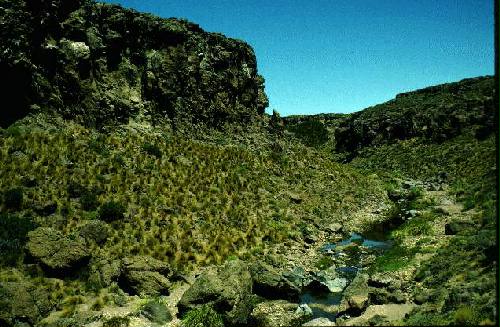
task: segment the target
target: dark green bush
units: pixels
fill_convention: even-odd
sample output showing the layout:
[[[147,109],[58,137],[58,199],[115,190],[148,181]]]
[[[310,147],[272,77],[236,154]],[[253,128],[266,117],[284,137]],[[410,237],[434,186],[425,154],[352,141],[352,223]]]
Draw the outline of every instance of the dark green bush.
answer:
[[[93,138],[89,143],[89,148],[93,150],[94,152],[98,154],[105,155],[109,152],[108,151],[106,147],[106,138],[104,135],[100,134],[99,135]]]
[[[224,327],[222,316],[218,313],[209,305],[204,305],[196,309],[189,311],[186,315],[182,320],[181,327]]]
[[[31,218],[27,217],[22,217],[15,215],[4,213],[0,215],[0,263],[10,265],[14,265],[22,255],[28,232],[36,228],[37,224],[33,222]]]
[[[172,316],[166,305],[162,303],[157,300],[151,300],[144,305],[141,310],[141,313],[152,322],[162,325],[172,320]]]
[[[450,322],[445,318],[445,315],[429,312],[416,312],[411,314],[405,318],[405,325],[410,326],[436,326],[449,325]]]
[[[319,146],[327,142],[329,138],[328,131],[324,124],[317,120],[308,120],[289,127],[288,126],[288,130],[294,133],[305,145],[310,146]]]
[[[162,153],[160,149],[156,144],[146,143],[145,143],[142,148],[147,154],[160,158],[162,157]]]
[[[10,209],[17,210],[21,208],[23,201],[23,190],[20,188],[14,188],[7,190],[4,194],[4,204],[7,209]]]
[[[96,209],[99,205],[97,194],[94,192],[89,191],[85,191],[80,199],[80,202],[82,206],[82,209],[86,211],[92,211]]]
[[[84,192],[86,191],[85,187],[84,187],[77,183],[73,181],[70,181],[67,187],[68,196],[71,198],[77,198],[81,197]]]
[[[113,201],[109,201],[101,206],[99,210],[99,218],[104,221],[109,222],[120,220],[124,219],[124,214],[126,210],[126,209],[121,203]]]
[[[128,327],[130,323],[130,318],[126,317],[113,317],[107,320],[103,323],[103,327]]]

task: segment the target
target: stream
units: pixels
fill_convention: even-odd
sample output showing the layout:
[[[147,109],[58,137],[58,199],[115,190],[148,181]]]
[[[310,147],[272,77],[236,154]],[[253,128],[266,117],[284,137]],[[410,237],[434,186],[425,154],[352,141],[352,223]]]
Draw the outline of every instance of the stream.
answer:
[[[312,309],[312,315],[311,319],[322,318],[327,318],[334,323],[337,316],[336,308],[341,302],[345,289],[351,282],[359,271],[366,269],[369,264],[369,257],[373,258],[381,254],[392,246],[392,242],[379,239],[370,239],[356,233],[352,233],[349,238],[336,243],[328,243],[320,248],[321,253],[331,258],[333,263],[333,266],[316,274],[312,281],[304,288],[300,297],[300,304],[306,304]]]

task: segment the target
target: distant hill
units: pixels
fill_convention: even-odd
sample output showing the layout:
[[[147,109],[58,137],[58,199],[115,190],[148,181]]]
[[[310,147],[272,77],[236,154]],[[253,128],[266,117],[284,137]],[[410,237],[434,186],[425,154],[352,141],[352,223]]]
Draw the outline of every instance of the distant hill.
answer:
[[[207,123],[218,125],[226,121],[247,121],[253,116],[263,113],[268,102],[263,87],[264,80],[257,72],[254,50],[245,42],[227,38],[220,34],[205,32],[196,24],[174,18],[164,19],[126,9],[116,5],[98,3],[89,0],[63,1],[28,0],[12,1],[0,0],[0,19],[2,26],[0,33],[0,96],[5,106],[0,115],[0,126],[5,127],[27,114],[41,111],[56,112],[90,126],[99,126],[110,123],[127,122],[130,117],[143,116],[153,121],[163,118]]]
[[[352,114],[348,118],[341,122],[335,132],[336,150],[356,154],[361,148],[385,144],[414,137],[424,137],[431,142],[441,142],[459,135],[466,130],[470,130],[479,138],[484,138],[494,131],[496,125],[494,99],[494,80],[493,76],[488,76],[461,80],[463,81],[439,85],[397,95],[395,99],[389,101]]]

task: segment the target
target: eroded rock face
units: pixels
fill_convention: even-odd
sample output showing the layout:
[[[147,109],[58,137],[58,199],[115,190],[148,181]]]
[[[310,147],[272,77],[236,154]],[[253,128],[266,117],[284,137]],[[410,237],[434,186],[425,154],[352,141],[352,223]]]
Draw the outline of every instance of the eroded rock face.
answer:
[[[77,268],[82,265],[90,258],[90,254],[86,247],[85,241],[82,237],[76,236],[71,238],[63,235],[62,233],[55,229],[47,227],[40,227],[28,233],[28,240],[26,248],[30,256],[41,263],[45,267],[55,273],[60,273]]]
[[[244,262],[237,260],[227,262],[223,267],[210,269],[198,277],[195,282],[183,295],[178,305],[180,315],[182,316],[189,311],[204,304],[208,304],[212,305],[214,309],[223,315],[224,319],[229,325],[236,326],[246,324],[252,308],[251,304],[252,280],[248,267]]]
[[[249,45],[241,41],[227,38],[220,34],[204,32],[198,25],[180,19],[164,19],[126,9],[116,5],[97,3],[88,0],[68,1],[27,0],[14,1],[0,0],[0,20],[4,23],[0,35],[0,74],[4,77],[0,86],[0,95],[5,102],[10,104],[9,109],[0,113],[0,125],[5,126],[31,112],[42,110],[55,111],[69,118],[78,120],[90,125],[98,126],[112,122],[127,122],[129,118],[142,114],[154,121],[161,117],[214,124],[219,124],[226,121],[247,120],[253,116],[263,112],[268,103],[264,90],[264,79],[258,75],[254,51]]]
[[[123,258],[122,267],[122,272],[119,279],[119,284],[122,289],[133,295],[147,296],[168,295],[171,284],[167,278],[170,273],[170,269],[169,265],[163,262],[147,256],[136,256],[132,257]]]
[[[107,258],[99,258],[93,257],[89,265],[89,282],[96,287],[100,288],[110,286],[113,282],[117,282],[122,271],[122,265],[121,261],[117,259]]]

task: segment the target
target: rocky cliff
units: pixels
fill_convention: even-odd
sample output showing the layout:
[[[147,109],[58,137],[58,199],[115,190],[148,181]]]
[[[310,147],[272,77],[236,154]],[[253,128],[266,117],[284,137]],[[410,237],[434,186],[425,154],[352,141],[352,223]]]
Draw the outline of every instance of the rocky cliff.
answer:
[[[119,6],[99,3],[89,0],[22,0],[14,1],[0,0],[0,76],[0,95],[5,106],[0,115],[0,125],[4,127],[30,113],[40,111],[56,112],[90,126],[100,126],[114,122],[126,122],[129,118],[138,116],[157,121],[161,118],[199,122],[217,125],[227,121],[245,121],[258,114],[262,114],[268,103],[264,90],[264,80],[257,72],[256,59],[252,47],[241,41],[227,38],[220,34],[205,32],[196,24],[174,18],[164,19],[126,9]]]
[[[457,136],[467,130],[472,132],[479,139],[484,139],[495,130],[495,110],[494,99],[495,95],[494,78],[490,76],[465,79],[459,82],[439,85],[397,95],[395,99],[389,101],[352,114],[347,118],[342,119],[335,130],[336,150],[348,152],[354,155],[362,148],[387,144],[415,137],[424,137],[431,143],[444,141]]]

